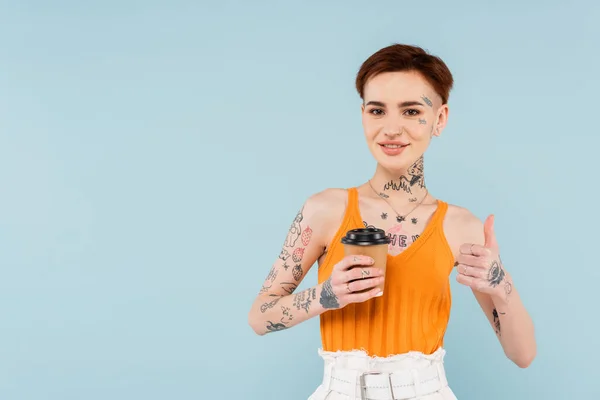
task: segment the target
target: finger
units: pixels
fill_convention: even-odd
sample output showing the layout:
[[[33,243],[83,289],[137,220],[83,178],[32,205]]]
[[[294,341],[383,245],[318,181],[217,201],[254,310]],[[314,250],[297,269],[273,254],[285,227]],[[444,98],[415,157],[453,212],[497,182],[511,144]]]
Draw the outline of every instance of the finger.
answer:
[[[380,288],[377,287],[372,289],[371,290],[360,293],[354,293],[347,296],[347,299],[348,303],[358,303],[366,301],[373,298],[381,296],[383,293]]]
[[[477,278],[480,279],[485,279],[488,275],[487,269],[474,266],[470,265],[460,264],[457,266],[457,270],[460,275]]]
[[[464,254],[459,254],[457,258],[457,263],[472,266],[480,268],[485,268],[489,267],[489,259],[484,256],[476,256]]]
[[[495,234],[494,227],[494,215],[489,215],[484,223],[484,228],[485,246],[489,248],[493,248],[497,249],[498,245]]]
[[[476,244],[466,243],[461,245],[459,250],[461,254],[466,255],[483,256],[487,256],[491,255],[491,250],[483,246]]]
[[[344,282],[348,282],[350,281],[372,277],[377,277],[383,275],[383,270],[373,267],[359,267],[355,266],[344,273]]]
[[[482,279],[476,278],[471,276],[467,276],[462,274],[458,274],[456,278],[457,282],[458,282],[463,285],[467,286],[473,289],[479,291],[483,291],[486,287],[487,289],[488,285],[486,281]]]
[[[352,255],[344,257],[334,268],[340,271],[346,271],[353,267],[357,265],[364,265],[366,266],[371,265],[375,262],[371,257],[359,255]]]
[[[379,276],[381,277],[376,277],[356,280],[346,283],[345,288],[346,286],[346,291],[352,293],[359,292],[371,289],[378,285],[382,284],[384,281],[384,276]]]

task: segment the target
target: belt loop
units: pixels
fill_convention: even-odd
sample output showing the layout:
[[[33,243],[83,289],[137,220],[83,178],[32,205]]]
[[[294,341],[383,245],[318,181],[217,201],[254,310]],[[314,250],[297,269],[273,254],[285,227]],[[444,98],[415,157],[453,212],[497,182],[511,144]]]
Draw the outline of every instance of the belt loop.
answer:
[[[413,380],[413,384],[415,392],[415,398],[419,399],[421,395],[421,383],[418,371],[415,369],[411,369],[411,373]]]

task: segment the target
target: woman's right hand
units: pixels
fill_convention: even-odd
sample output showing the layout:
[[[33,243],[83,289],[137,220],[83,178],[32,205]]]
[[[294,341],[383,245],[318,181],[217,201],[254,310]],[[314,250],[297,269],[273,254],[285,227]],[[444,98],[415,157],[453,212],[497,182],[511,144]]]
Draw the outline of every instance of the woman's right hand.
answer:
[[[351,303],[359,303],[382,295],[382,291],[377,286],[384,282],[384,274],[381,269],[373,267],[373,259],[367,256],[355,255],[350,255],[345,257],[334,266],[330,277],[323,283],[320,298],[320,304],[327,309],[337,309],[342,308]]]

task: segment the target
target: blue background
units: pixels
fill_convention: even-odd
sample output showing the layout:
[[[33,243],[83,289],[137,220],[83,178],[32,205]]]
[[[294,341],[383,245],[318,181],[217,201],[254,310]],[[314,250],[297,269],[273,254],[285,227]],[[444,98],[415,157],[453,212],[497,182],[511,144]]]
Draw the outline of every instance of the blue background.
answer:
[[[427,184],[435,196],[471,209],[480,218],[496,213],[496,229],[504,260],[536,324],[539,354],[531,368],[522,371],[507,360],[470,291],[452,280],[455,302],[446,341],[448,377],[458,399],[570,399],[593,394],[598,397],[597,296],[598,290],[597,225],[598,122],[600,6],[591,2],[504,2],[495,5],[476,2],[274,2],[121,1],[83,2],[0,1],[0,398],[4,400],[55,399],[306,399],[322,379],[317,318],[289,330],[258,338],[247,324],[247,312],[280,249],[291,221],[306,197],[327,187],[352,187],[370,178],[375,166],[363,139],[354,77],[362,61],[377,49],[395,42],[420,45],[445,59],[456,79],[448,127],[426,155]],[[317,270],[313,268],[300,288],[315,285]]]

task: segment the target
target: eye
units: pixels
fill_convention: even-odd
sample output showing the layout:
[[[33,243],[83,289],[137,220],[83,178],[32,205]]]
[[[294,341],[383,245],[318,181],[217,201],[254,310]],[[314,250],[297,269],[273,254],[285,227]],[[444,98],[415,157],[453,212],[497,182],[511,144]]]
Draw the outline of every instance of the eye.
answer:
[[[369,113],[376,116],[380,116],[384,114],[384,111],[382,109],[378,108],[374,108],[369,110]]]
[[[416,116],[420,114],[420,111],[415,109],[407,109],[404,113],[410,116]]]

